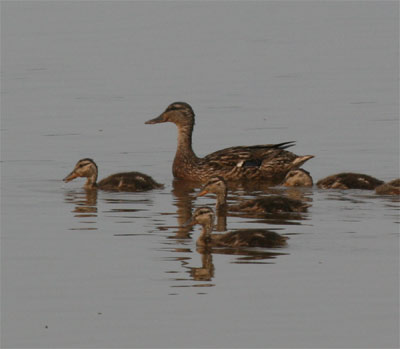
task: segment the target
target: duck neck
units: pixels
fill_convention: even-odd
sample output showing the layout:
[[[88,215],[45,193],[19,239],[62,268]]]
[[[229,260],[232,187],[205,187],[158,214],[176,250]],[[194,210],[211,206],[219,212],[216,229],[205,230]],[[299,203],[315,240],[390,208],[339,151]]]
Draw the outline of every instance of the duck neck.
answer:
[[[85,184],[85,188],[88,189],[92,189],[97,188],[97,176],[98,176],[97,172],[94,172],[92,175],[87,177],[87,180]]]
[[[177,151],[177,155],[184,155],[192,157],[196,157],[192,148],[192,139],[193,125],[189,124],[187,125],[178,125],[178,140]]]
[[[204,246],[210,243],[211,241],[211,235],[213,228],[213,224],[214,223],[211,222],[203,224],[203,228],[202,232],[199,237],[197,241],[197,245],[200,246]]]
[[[185,178],[188,172],[187,169],[195,165],[198,159],[194,152],[192,148],[192,137],[193,125],[189,124],[190,125],[178,125],[178,143],[173,165],[173,173],[175,177],[180,178]]]
[[[225,189],[225,191],[217,193],[216,194],[217,201],[216,204],[216,209],[222,211],[226,210],[227,208],[227,192]]]

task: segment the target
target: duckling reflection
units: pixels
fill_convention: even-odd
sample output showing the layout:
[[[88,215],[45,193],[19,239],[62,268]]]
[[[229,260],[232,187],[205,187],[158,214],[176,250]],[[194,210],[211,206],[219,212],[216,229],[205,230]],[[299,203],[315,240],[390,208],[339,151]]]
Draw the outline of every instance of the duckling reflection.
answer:
[[[175,234],[172,238],[183,238],[185,239],[190,238],[190,231],[192,229],[184,224],[191,218],[191,214],[193,206],[194,199],[192,194],[195,192],[195,188],[199,186],[199,184],[195,182],[186,181],[178,180],[174,180],[172,184],[173,188],[171,193],[175,196],[174,204],[177,208],[177,212],[178,229]]]
[[[76,204],[75,208],[72,212],[78,213],[76,216],[83,217],[96,217],[98,212],[97,205],[97,191],[89,190],[82,191],[72,191],[66,192],[65,199],[66,202]]]
[[[211,281],[214,276],[215,268],[213,262],[212,253],[208,250],[202,249],[202,251],[198,251],[201,255],[202,266],[200,267],[190,267],[190,271],[189,271],[192,278],[197,281]]]
[[[245,229],[230,232],[223,234],[212,234],[215,217],[213,210],[210,208],[205,206],[197,208],[188,224],[192,226],[198,224],[202,226],[202,231],[196,242],[197,246],[218,247],[232,247],[236,248],[245,247],[278,247],[286,245],[287,237],[282,236],[274,232],[261,229],[253,229],[243,230]]]
[[[95,189],[97,188],[105,190],[128,191],[145,191],[163,187],[163,185],[156,182],[148,175],[138,172],[131,172],[117,173],[109,176],[103,179],[97,184],[98,168],[96,164],[92,159],[85,158],[78,161],[72,172],[63,179],[66,183],[78,177],[86,177],[87,179],[84,188],[87,189]]]
[[[206,283],[191,285],[194,287],[212,287],[217,284],[209,282],[215,279],[215,272],[216,268],[213,262],[213,254],[226,255],[230,255],[235,257],[235,259],[229,263],[238,264],[273,264],[272,260],[282,255],[288,255],[286,253],[256,249],[252,248],[253,249],[226,247],[197,246],[196,251],[200,254],[201,260],[201,266],[195,266],[197,267],[190,266],[189,261],[192,259],[187,257],[183,258],[175,258],[172,260],[180,261],[182,266],[190,276],[190,279],[199,282],[208,282]],[[172,280],[180,282],[189,280],[181,277],[177,277],[172,279]],[[179,271],[168,271],[169,275],[171,273],[175,274]],[[181,252],[179,248],[173,251],[176,252]],[[180,287],[189,287],[185,284]],[[184,252],[189,253],[186,249]]]
[[[243,200],[240,204],[227,206],[227,185],[224,178],[217,176],[210,179],[202,189],[198,195],[199,196],[203,196],[208,193],[212,193],[216,194],[216,200],[217,198],[216,207],[217,211],[227,211],[225,210],[253,213],[271,213],[294,212],[305,212],[309,206],[309,205],[302,201],[282,196],[275,195],[251,200]]]

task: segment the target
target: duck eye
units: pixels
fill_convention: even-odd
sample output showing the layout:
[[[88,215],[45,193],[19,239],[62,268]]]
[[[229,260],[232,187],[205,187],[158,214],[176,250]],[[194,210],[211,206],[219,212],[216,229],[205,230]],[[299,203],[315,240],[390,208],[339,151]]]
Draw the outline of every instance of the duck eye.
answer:
[[[172,111],[180,109],[179,108],[179,106],[175,105],[170,105],[167,109],[167,111]]]

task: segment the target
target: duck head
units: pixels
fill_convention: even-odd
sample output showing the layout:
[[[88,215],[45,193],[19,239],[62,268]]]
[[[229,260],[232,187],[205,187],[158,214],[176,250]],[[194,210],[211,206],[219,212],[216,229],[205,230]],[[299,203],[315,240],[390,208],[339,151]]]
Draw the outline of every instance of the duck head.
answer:
[[[215,217],[215,215],[213,211],[210,207],[204,206],[196,209],[193,214],[191,219],[187,224],[187,225],[192,226],[199,224],[203,226],[204,227],[212,227],[214,223]]]
[[[95,185],[97,180],[98,170],[96,163],[91,159],[89,158],[85,158],[78,161],[75,166],[71,173],[66,176],[63,180],[66,183],[71,181],[76,178],[80,177],[84,177],[88,178],[88,180],[85,186],[90,187]]]
[[[190,105],[184,102],[175,102],[170,104],[162,114],[156,118],[147,121],[145,124],[154,124],[168,122],[172,122],[180,126],[194,126],[194,117],[195,115]]]
[[[222,206],[226,204],[227,196],[227,186],[226,182],[223,177],[219,176],[214,176],[202,187],[200,191],[197,195],[198,197],[203,196],[209,193],[213,193],[216,194],[217,198],[217,209]]]

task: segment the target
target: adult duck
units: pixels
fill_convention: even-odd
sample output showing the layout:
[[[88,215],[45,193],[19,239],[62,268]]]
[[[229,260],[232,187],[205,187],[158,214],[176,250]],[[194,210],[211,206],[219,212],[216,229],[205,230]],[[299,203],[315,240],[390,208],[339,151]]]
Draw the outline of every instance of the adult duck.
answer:
[[[254,181],[259,180],[268,181],[272,183],[280,183],[289,171],[298,168],[305,162],[315,156],[310,155],[298,156],[284,149],[294,145],[294,142],[287,142],[276,144],[259,145],[249,146],[237,146],[224,149],[210,154],[202,158],[197,157],[192,148],[192,134],[195,121],[195,115],[190,105],[184,102],[175,102],[168,106],[166,110],[157,118],[147,121],[146,124],[155,124],[167,122],[175,123],[178,129],[178,140],[177,149],[172,169],[174,177],[182,179],[203,182],[216,175],[223,176],[226,180],[233,181],[249,180]]]
[[[229,211],[255,213],[272,213],[295,212],[305,212],[309,206],[309,205],[299,200],[277,195],[273,195],[255,199],[243,200],[240,204],[227,206],[227,185],[224,178],[218,176],[216,177],[212,177],[202,188],[197,196],[203,196],[209,193],[216,194],[217,201],[216,206],[216,210],[223,210],[228,209]]]
[[[267,248],[283,246],[286,244],[287,237],[281,236],[275,232],[261,229],[248,229],[250,230],[243,229],[222,234],[212,234],[215,216],[213,210],[206,206],[197,208],[194,212],[191,220],[188,224],[192,226],[198,224],[202,226],[202,231],[196,242],[197,246],[204,247],[231,247],[235,248],[246,247],[267,247]]]
[[[138,172],[126,172],[113,174],[103,179],[97,184],[98,168],[95,162],[89,158],[85,158],[78,161],[71,173],[66,176],[63,180],[65,182],[69,182],[78,177],[84,177],[88,178],[83,188],[90,189],[96,189],[96,188],[113,191],[145,191],[163,187],[163,185],[158,183],[148,175]]]

